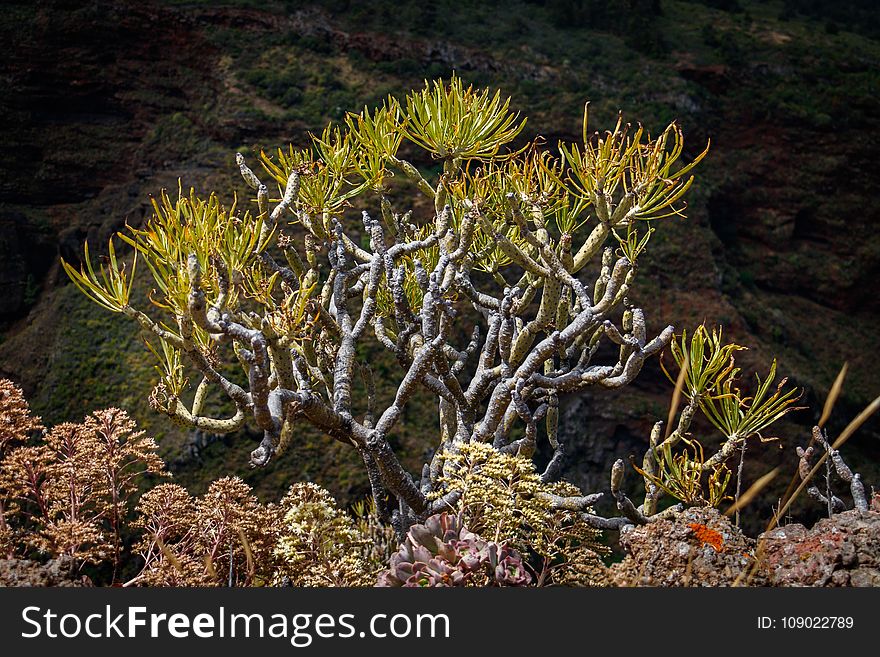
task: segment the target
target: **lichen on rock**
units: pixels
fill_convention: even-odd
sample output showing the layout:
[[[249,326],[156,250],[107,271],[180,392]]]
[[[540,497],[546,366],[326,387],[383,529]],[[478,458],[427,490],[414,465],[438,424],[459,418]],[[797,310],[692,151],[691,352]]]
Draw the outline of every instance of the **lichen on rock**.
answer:
[[[612,566],[612,584],[619,586],[732,586],[748,569],[754,558],[754,540],[747,537],[724,516],[714,508],[692,507],[670,519],[657,521],[621,531],[620,542],[628,554],[623,561]]]
[[[776,528],[760,536],[761,552],[761,575],[773,586],[825,586],[829,587],[848,586],[880,586],[880,512],[851,510],[821,520],[809,530],[799,523]]]

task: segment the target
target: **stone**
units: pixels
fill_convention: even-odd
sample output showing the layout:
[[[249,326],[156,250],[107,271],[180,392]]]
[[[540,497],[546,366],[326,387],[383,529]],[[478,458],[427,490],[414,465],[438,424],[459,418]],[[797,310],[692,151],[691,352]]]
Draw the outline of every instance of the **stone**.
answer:
[[[621,532],[620,544],[628,553],[623,561],[612,566],[611,581],[615,586],[729,586],[746,577],[749,565],[754,562],[754,541],[746,536],[715,508],[688,508],[672,519],[658,521]]]
[[[758,540],[762,547],[761,571],[771,586],[880,586],[880,512],[851,510],[819,521],[812,529],[807,530],[803,525],[795,524],[776,528],[759,536]]]

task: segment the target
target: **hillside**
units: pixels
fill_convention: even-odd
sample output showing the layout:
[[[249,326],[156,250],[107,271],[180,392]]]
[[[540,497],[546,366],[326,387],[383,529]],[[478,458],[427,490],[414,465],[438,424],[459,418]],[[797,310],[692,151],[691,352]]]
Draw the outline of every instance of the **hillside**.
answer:
[[[455,71],[469,82],[500,88],[529,119],[525,132],[554,141],[579,136],[583,102],[591,100],[591,122],[596,129],[609,128],[619,112],[655,131],[674,118],[684,127],[691,156],[711,137],[712,148],[690,195],[688,219],[663,225],[643,262],[639,295],[652,326],[722,324],[729,339],[752,347],[742,363],[765,372],[775,354],[780,370],[805,389],[806,410],[778,429],[785,450],[770,444],[752,464],[755,474],[782,460],[793,473],[793,445],[803,441],[842,362],[849,361],[850,373],[832,425],[840,428],[880,391],[880,294],[880,244],[874,159],[880,143],[880,68],[875,16],[860,2],[837,2],[867,12],[851,23],[811,2],[801,11],[791,2],[629,0],[630,12],[614,11],[608,1],[363,3],[121,1],[25,2],[8,4],[0,20],[0,34],[7,46],[2,66],[0,195],[0,374],[22,383],[36,412],[49,423],[79,418],[95,408],[119,404],[159,438],[181,481],[197,489],[220,472],[238,472],[269,498],[285,482],[311,478],[347,500],[366,490],[355,453],[306,431],[297,446],[265,472],[245,469],[249,439],[194,440],[151,412],[146,404],[153,367],[128,323],[89,304],[65,279],[58,256],[77,261],[85,238],[97,247],[124,224],[141,222],[148,212],[148,195],[178,185],[243,194],[233,155],[284,146],[357,108]],[[666,416],[670,387],[654,362],[633,388],[568,399],[562,413],[572,453],[565,477],[589,490],[605,488],[610,459],[643,451],[651,423]],[[880,483],[880,423],[874,419],[847,446],[869,482]],[[428,401],[408,416],[399,437],[401,449],[417,458],[430,442],[422,416],[431,417]]]

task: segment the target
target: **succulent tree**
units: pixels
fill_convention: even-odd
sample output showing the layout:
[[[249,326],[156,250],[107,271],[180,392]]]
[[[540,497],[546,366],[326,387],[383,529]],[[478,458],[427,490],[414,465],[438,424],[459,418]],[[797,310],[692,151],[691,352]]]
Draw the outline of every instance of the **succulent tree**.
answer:
[[[80,289],[101,306],[134,319],[147,334],[162,377],[151,395],[152,406],[185,426],[216,433],[236,432],[251,421],[263,432],[262,442],[251,454],[252,465],[264,466],[295,439],[299,423],[307,423],[360,451],[381,514],[393,516],[399,531],[453,505],[457,491],[432,496],[457,446],[477,440],[503,452],[531,456],[540,437],[549,441],[554,454],[541,478],[556,478],[565,452],[557,431],[559,396],[593,386],[616,389],[633,381],[646,359],[660,352],[674,337],[671,325],[650,334],[644,311],[631,302],[637,263],[660,219],[681,215],[693,168],[707,153],[706,149],[684,163],[682,130],[672,123],[656,138],[619,120],[612,131],[588,134],[586,110],[582,142],[558,145],[558,155],[542,147],[541,139],[511,147],[526,123],[498,93],[466,87],[455,77],[430,83],[399,101],[390,96],[379,108],[348,114],[343,125],[329,127],[306,147],[259,154],[259,168],[238,155],[241,174],[254,193],[252,210],[184,193],[154,199],[152,219],[119,235],[136,252],[129,271],[111,246],[104,265],[92,266],[87,247],[83,267],[63,266]],[[392,450],[392,438],[408,403],[422,393],[437,400],[438,418],[434,456],[414,478]],[[366,377],[368,357],[385,348],[399,365],[399,384],[393,399],[378,399]],[[156,284],[149,315],[130,299],[136,261],[145,263]],[[221,391],[234,409],[228,418],[207,414],[205,400],[212,388]],[[442,167],[434,176],[423,174],[412,162],[427,154]],[[558,508],[586,508],[594,497],[556,499]],[[615,344],[616,358],[597,363],[602,343]],[[405,213],[395,204],[416,194],[424,197]],[[182,400],[187,381],[198,381],[191,405]],[[354,388],[367,379],[367,401],[359,405]]]

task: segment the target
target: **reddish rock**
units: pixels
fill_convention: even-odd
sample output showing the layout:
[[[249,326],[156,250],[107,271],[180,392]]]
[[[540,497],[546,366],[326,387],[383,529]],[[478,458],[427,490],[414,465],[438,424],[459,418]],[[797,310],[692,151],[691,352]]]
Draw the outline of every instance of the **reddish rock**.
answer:
[[[631,528],[621,533],[620,543],[628,553],[623,561],[612,566],[612,582],[619,586],[810,586],[825,587],[854,586],[880,586],[880,512],[851,510],[819,521],[811,530],[800,524],[790,524],[762,534],[757,541],[745,536],[715,509],[691,508],[671,519]]]
[[[798,523],[777,528],[759,537],[762,572],[772,586],[880,586],[880,512],[851,510],[819,521],[810,531]]]

